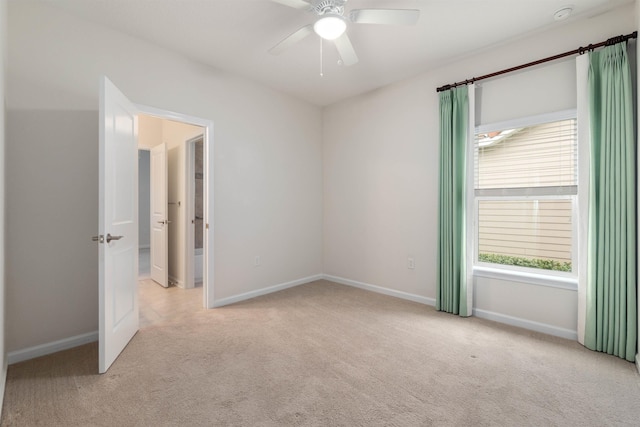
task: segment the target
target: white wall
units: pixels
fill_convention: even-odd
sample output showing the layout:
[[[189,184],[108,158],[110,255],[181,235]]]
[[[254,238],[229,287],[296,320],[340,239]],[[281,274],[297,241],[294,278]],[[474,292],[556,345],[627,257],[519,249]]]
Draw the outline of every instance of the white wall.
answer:
[[[7,114],[6,175],[7,179],[6,194],[7,247],[6,251],[7,345],[10,351],[93,331],[97,328],[98,291],[97,286],[97,244],[91,241],[91,236],[97,234],[97,167],[97,136],[98,114],[94,111],[9,110]]]
[[[7,4],[6,0],[0,0],[0,408],[2,408],[6,378],[7,368],[7,364],[5,340],[5,331],[6,327],[5,316],[5,209],[5,80],[7,27]]]
[[[7,349],[13,351],[97,330],[97,247],[89,239],[97,230],[97,116],[99,76],[105,74],[136,103],[208,119],[214,121],[214,219],[215,295],[216,301],[322,273],[322,220],[321,109],[260,85],[190,61],[167,50],[67,14],[47,5],[22,1],[9,3],[9,36],[7,90],[9,113],[7,151],[9,170],[7,211],[10,234],[7,238],[7,259],[13,261],[7,281],[8,333]],[[263,257],[261,267],[252,266],[255,255]],[[66,228],[76,219],[81,222],[75,228]]]
[[[546,31],[495,48],[373,92],[325,108],[323,128],[324,230],[323,256],[325,274],[365,284],[373,285],[419,300],[434,301],[436,294],[436,263],[439,143],[439,124],[437,87],[553,55],[633,31],[638,25],[632,3],[615,11],[584,20],[552,26]],[[569,333],[576,330],[576,291],[513,283],[491,279],[477,279],[474,306],[481,315],[490,315],[503,321],[522,319],[532,326],[537,322],[549,326],[547,332]],[[554,91],[535,84],[534,89],[554,97]],[[415,258],[415,269],[407,269],[407,257]],[[514,110],[526,105],[528,97],[523,97]],[[516,78],[528,80],[523,72]]]

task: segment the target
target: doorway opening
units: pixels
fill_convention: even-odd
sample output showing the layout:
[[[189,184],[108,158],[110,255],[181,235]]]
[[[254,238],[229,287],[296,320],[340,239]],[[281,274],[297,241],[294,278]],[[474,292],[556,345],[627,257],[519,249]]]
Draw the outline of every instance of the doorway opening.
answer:
[[[183,289],[202,288],[202,304],[206,308],[213,308],[212,245],[212,196],[210,191],[212,174],[210,156],[212,152],[210,137],[212,133],[212,122],[205,120],[142,106],[138,106],[139,176],[139,210],[140,216],[139,247],[139,278],[148,281],[155,276],[154,252],[159,246],[154,241],[154,223],[165,221],[164,227],[167,234],[167,285]],[[159,188],[153,171],[155,163],[153,151],[160,144],[166,145],[166,213],[164,218],[154,217],[154,199]],[[151,275],[148,271],[146,260],[147,255],[151,266]],[[147,193],[146,178],[150,179]]]

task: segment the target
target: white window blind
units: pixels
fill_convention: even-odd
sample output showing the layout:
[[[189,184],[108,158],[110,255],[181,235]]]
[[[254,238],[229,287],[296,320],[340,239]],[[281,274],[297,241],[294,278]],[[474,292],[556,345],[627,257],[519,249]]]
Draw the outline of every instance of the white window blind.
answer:
[[[476,195],[492,195],[527,194],[531,195],[554,194],[577,194],[577,127],[575,118],[525,127],[477,133],[475,144],[475,183]]]

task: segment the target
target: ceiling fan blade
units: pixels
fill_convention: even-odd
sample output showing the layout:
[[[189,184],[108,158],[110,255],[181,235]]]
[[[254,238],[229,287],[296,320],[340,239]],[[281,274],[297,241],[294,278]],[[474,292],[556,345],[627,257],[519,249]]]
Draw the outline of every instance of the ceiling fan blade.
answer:
[[[416,9],[357,9],[351,11],[349,16],[351,21],[355,23],[376,24],[405,25],[413,25],[417,23],[420,15],[420,11]]]
[[[334,40],[335,45],[342,60],[344,66],[350,66],[356,64],[359,60],[356,54],[352,44],[345,31],[342,36]]]
[[[311,8],[311,6],[307,1],[303,0],[270,0],[273,2],[277,3],[294,8],[299,9],[307,9]]]
[[[302,27],[281,41],[276,45],[269,50],[270,54],[277,55],[281,53],[292,45],[300,41],[309,35],[313,32],[313,25],[309,23],[309,25]]]

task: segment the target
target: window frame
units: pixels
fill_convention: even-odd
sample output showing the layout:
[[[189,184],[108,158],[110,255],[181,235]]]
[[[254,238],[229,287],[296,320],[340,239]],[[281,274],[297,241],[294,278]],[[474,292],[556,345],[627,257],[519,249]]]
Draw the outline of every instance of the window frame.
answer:
[[[484,194],[476,194],[475,183],[477,147],[475,141],[475,135],[486,132],[517,128],[522,128],[547,123],[572,119],[577,121],[577,109],[571,109],[562,111],[476,126],[470,136],[468,151],[467,184],[467,214],[472,217],[468,224],[467,236],[468,240],[467,250],[470,255],[470,266],[474,276],[513,281],[573,290],[577,289],[580,256],[579,251],[579,238],[578,234],[579,226],[580,210],[584,204],[579,203],[580,190],[579,185],[582,181],[580,175],[580,158],[579,123],[576,123],[577,152],[577,175],[575,192],[569,192],[559,187],[554,191],[538,191],[530,186],[517,189],[492,189]],[[498,264],[478,261],[479,247],[479,202],[486,200],[555,200],[570,200],[572,204],[571,227],[572,236],[571,241],[572,249],[571,253],[572,271],[567,272]]]

